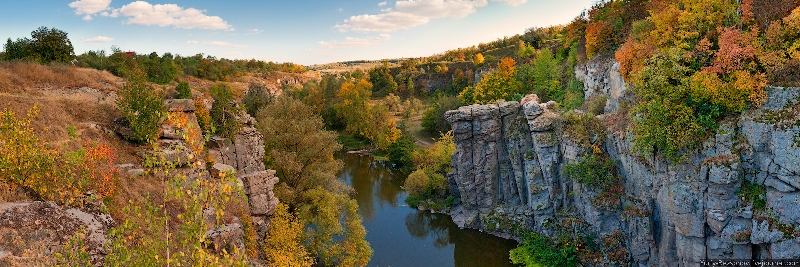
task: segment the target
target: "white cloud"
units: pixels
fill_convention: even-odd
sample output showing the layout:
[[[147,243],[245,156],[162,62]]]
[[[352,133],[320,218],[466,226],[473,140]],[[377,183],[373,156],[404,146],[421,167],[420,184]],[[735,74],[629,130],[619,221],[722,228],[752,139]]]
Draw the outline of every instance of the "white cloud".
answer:
[[[108,9],[111,2],[111,0],[78,0],[68,4],[68,6],[75,9],[75,14],[80,15],[85,15],[82,19],[87,21],[92,19],[92,15],[97,13]]]
[[[185,43],[190,44],[197,44],[200,43],[196,40],[189,40]]]
[[[493,0],[491,1],[500,2],[504,2],[509,5],[512,6],[518,6],[526,3],[528,1],[526,0]]]
[[[396,30],[414,27],[425,24],[429,21],[429,18],[406,13],[396,12],[390,12],[376,15],[365,15],[353,16],[345,20],[343,24],[338,24],[334,27],[337,28],[342,32],[352,31],[361,32],[390,32]]]
[[[388,34],[381,34],[374,37],[366,38],[362,38],[346,37],[344,41],[329,41],[331,42],[320,41],[318,44],[324,48],[346,48],[363,47],[376,45],[383,41],[391,39],[391,36]]]
[[[84,42],[110,42],[114,40],[113,38],[104,36],[98,36],[94,37],[88,38],[81,40]]]
[[[378,6],[381,7],[387,5],[387,2],[386,1],[378,3]]]
[[[238,45],[227,42],[221,41],[204,41],[203,43],[209,46],[223,47],[240,48],[247,48],[247,46],[245,45]]]
[[[255,29],[249,29],[247,34],[245,35],[256,35],[260,34],[264,32],[263,30],[254,28]]]
[[[395,2],[395,7],[391,8],[383,9],[380,14],[368,14],[353,16],[347,19],[343,23],[333,26],[343,32],[351,31],[362,32],[387,32],[414,27],[428,23],[430,19],[443,18],[462,18],[477,12],[477,8],[483,7],[487,5],[489,0],[404,0]],[[511,6],[517,6],[526,3],[528,0],[490,0],[495,2],[503,2]],[[383,6],[385,2],[381,2],[378,6]]]
[[[201,29],[232,30],[233,28],[219,16],[207,16],[203,11],[193,8],[184,8],[175,4],[151,4],[145,1],[135,1],[110,12],[104,12],[100,14],[104,16],[115,17],[121,15],[128,18],[125,23],[137,25],[157,25],[162,27],[171,26],[182,29]]]

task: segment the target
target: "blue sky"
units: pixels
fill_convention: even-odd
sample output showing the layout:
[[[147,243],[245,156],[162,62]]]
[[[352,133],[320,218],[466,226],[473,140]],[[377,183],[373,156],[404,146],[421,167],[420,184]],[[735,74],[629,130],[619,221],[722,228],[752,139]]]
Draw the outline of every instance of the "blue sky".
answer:
[[[108,52],[113,44],[125,51],[170,53],[188,56],[201,53],[218,57],[313,64],[353,60],[427,56],[460,47],[466,47],[522,33],[528,28],[567,23],[593,4],[594,0],[413,0],[395,1],[373,0],[318,1],[302,0],[288,1],[174,0],[150,0],[142,1],[120,0],[27,0],[6,2],[0,12],[0,39],[30,37],[30,32],[41,26],[56,28],[67,32],[78,54],[91,50],[104,49]]]

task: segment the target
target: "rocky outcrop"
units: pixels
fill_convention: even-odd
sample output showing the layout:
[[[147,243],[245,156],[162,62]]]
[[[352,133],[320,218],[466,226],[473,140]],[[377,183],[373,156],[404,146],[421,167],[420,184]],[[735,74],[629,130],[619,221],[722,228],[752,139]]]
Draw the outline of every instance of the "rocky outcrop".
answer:
[[[496,104],[466,106],[444,114],[453,128],[456,150],[452,157],[451,192],[458,198],[451,214],[458,225],[517,236],[524,230],[552,233],[552,223],[567,220],[579,220],[590,226],[585,230],[604,237],[620,231],[625,237],[625,245],[635,266],[699,266],[702,259],[778,259],[797,258],[800,254],[800,151],[800,127],[796,115],[800,88],[768,88],[769,100],[762,107],[746,111],[741,116],[722,121],[718,131],[705,141],[700,149],[686,152],[687,160],[680,163],[671,163],[660,157],[643,157],[631,151],[632,137],[624,132],[607,133],[602,149],[616,164],[624,189],[618,206],[597,207],[589,200],[598,194],[598,190],[563,177],[562,170],[565,165],[576,161],[591,151],[563,134],[559,129],[562,122],[550,103],[539,103],[535,96],[528,96],[520,102],[501,102]],[[615,71],[612,65],[606,70],[590,70],[594,85],[587,84],[587,94],[610,94],[610,101],[616,101],[621,94],[612,94],[616,87],[608,79],[592,76]],[[755,207],[739,195],[746,180],[751,187],[763,188],[765,207]]]
[[[619,72],[620,64],[612,58],[606,57],[597,57],[575,67],[575,77],[584,84],[584,94],[585,100],[595,96],[607,96],[608,100],[606,108],[606,112],[615,112],[619,107],[619,102],[626,91],[626,85],[624,79]]]
[[[74,208],[65,209],[52,202],[27,202],[23,203],[0,203],[0,266],[40,266],[54,263],[50,261],[56,253],[67,255],[76,251],[63,251],[66,244],[73,240],[81,239],[89,255],[91,262],[98,266],[102,264],[102,259],[107,252],[105,248],[107,231],[116,224],[109,215],[98,212],[88,212]],[[73,246],[78,246],[77,241]]]

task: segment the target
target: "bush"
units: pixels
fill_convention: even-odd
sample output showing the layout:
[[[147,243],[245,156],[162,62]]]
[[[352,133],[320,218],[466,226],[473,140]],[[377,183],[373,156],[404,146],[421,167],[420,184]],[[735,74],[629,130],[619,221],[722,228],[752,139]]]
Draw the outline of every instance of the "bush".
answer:
[[[17,119],[12,111],[0,111],[0,181],[7,183],[14,187],[20,187],[34,199],[54,202],[70,205],[87,191],[96,190],[101,198],[106,199],[114,196],[116,192],[119,171],[115,166],[114,150],[106,144],[97,145],[84,143],[82,147],[75,151],[60,152],[53,149],[36,136],[30,124],[32,119],[38,114],[38,108],[34,107],[25,119]]]
[[[445,120],[444,115],[448,110],[454,110],[461,106],[461,102],[456,97],[439,95],[434,98],[431,106],[423,112],[423,116],[421,124],[424,130],[430,133],[445,133],[451,130],[450,124]]]
[[[128,140],[141,144],[145,144],[157,138],[161,125],[161,121],[166,111],[166,109],[163,104],[164,99],[163,95],[155,91],[153,87],[147,84],[144,79],[143,74],[139,73],[131,76],[128,80],[123,89],[119,92],[119,96],[117,100],[117,106],[123,116],[129,123],[134,135],[126,137]]]
[[[237,118],[240,114],[241,110],[236,104],[232,90],[228,85],[220,83],[213,86],[210,91],[211,95],[214,100],[214,103],[210,111],[210,115],[212,120],[212,131],[220,135],[227,137],[233,137],[240,129],[242,125]]]
[[[428,188],[430,183],[430,179],[424,170],[420,169],[415,171],[409,175],[404,183],[404,187],[406,191],[409,195],[420,196],[425,196],[428,192]]]
[[[621,203],[620,197],[622,196],[623,192],[619,177],[616,173],[616,168],[614,162],[608,157],[604,155],[596,148],[594,152],[582,158],[576,163],[571,163],[564,166],[563,171],[564,175],[584,185],[593,187],[602,190],[599,194],[589,200],[597,207],[613,208],[618,207]]]
[[[755,210],[764,210],[766,207],[766,188],[762,185],[752,183],[745,179],[741,188],[737,195],[744,200],[745,203],[752,204]]]
[[[510,252],[510,259],[513,264],[523,264],[528,267],[549,266],[577,266],[578,260],[577,249],[574,244],[558,244],[548,237],[539,233],[531,232],[524,237],[521,244]]]
[[[192,97],[192,93],[188,83],[184,82],[180,82],[176,88],[176,91],[179,93],[174,97],[177,99],[191,99]]]

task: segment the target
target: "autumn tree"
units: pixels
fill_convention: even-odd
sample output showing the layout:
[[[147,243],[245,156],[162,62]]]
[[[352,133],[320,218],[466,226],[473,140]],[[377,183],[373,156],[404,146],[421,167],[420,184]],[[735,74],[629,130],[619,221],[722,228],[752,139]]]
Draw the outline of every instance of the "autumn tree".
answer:
[[[496,70],[485,75],[474,88],[473,92],[462,93],[462,99],[467,103],[490,103],[499,100],[510,100],[517,95],[522,95],[521,87],[515,76],[517,73],[514,60],[508,57],[501,59]],[[470,94],[472,94],[471,99],[464,98]]]
[[[309,267],[314,265],[314,260],[303,245],[303,241],[302,237],[304,225],[294,216],[288,210],[288,208],[284,203],[279,204],[270,220],[270,226],[265,251],[267,260],[271,265],[278,266],[288,266]]]
[[[745,21],[749,20],[749,10],[740,10],[739,1],[733,0],[718,1],[710,0],[689,1],[684,0],[677,3],[665,2],[645,20],[633,23],[630,37],[616,54],[622,75],[634,85],[634,92],[642,100],[633,107],[635,149],[644,154],[662,152],[669,160],[676,161],[683,159],[682,151],[697,147],[709,131],[716,130],[717,119],[729,112],[740,112],[750,105],[759,106],[765,99],[766,76],[759,70],[763,68],[758,59],[757,29],[740,30],[743,13]]]
[[[372,254],[372,250],[364,239],[366,234],[357,211],[357,203],[348,197],[349,187],[337,180],[335,175],[341,166],[341,162],[333,158],[333,153],[342,148],[336,141],[336,134],[323,129],[324,125],[321,117],[313,112],[312,108],[288,96],[281,96],[260,110],[257,116],[257,128],[264,136],[268,167],[275,169],[281,180],[275,188],[276,196],[289,206],[290,211],[296,212],[298,218],[304,225],[303,238],[308,250],[321,259],[324,264],[346,266],[365,266]]]
[[[484,64],[485,59],[483,55],[480,53],[478,53],[473,56],[473,59],[472,59],[475,66],[480,67]]]

